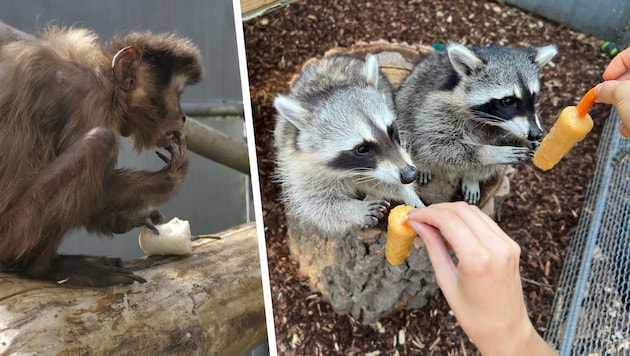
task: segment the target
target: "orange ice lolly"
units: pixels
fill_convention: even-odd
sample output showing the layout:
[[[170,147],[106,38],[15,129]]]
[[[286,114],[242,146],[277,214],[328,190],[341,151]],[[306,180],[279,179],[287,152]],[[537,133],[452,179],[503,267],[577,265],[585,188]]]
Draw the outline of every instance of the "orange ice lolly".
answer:
[[[595,98],[594,89],[590,89],[584,96],[577,106],[570,106],[565,108],[549,132],[544,138],[533,157],[533,164],[540,169],[545,171],[554,167],[571,149],[576,144],[583,139],[591,130],[593,126],[593,122],[591,117],[588,113],[594,102]]]
[[[385,253],[387,261],[393,266],[397,266],[403,263],[405,259],[409,256],[411,246],[416,235],[415,231],[407,224],[407,214],[414,207],[406,205],[399,205],[394,208],[391,211],[388,218],[388,223],[387,238],[385,246]]]

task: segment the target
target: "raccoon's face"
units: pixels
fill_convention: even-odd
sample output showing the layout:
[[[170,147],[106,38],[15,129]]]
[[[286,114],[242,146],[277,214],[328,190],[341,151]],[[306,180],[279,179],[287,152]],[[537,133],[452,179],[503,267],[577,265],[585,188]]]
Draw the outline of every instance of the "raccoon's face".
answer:
[[[532,49],[525,49],[502,47],[487,47],[470,49],[457,45],[450,45],[449,50],[449,57],[454,68],[459,74],[460,80],[457,89],[462,91],[459,96],[467,99],[467,104],[475,119],[481,123],[493,125],[501,128],[522,140],[536,141],[542,139],[543,133],[537,111],[537,104],[540,87],[540,68],[546,64],[557,52],[555,46],[550,46]]]
[[[515,85],[510,86],[506,85],[492,88],[484,85],[477,89],[477,94],[472,95],[470,103],[471,112],[476,120],[482,123],[497,126],[517,137],[524,140],[537,141],[541,139],[543,135],[539,116],[536,110],[539,90],[539,84],[538,80],[531,80],[526,82],[523,78],[519,78],[519,82]]]
[[[396,184],[408,184],[415,180],[417,172],[409,155],[401,148],[397,125],[394,120],[394,115],[379,92],[373,88],[350,88],[331,94],[313,113],[312,130],[305,134],[311,136],[308,140],[322,162],[342,175],[364,181],[373,180]]]

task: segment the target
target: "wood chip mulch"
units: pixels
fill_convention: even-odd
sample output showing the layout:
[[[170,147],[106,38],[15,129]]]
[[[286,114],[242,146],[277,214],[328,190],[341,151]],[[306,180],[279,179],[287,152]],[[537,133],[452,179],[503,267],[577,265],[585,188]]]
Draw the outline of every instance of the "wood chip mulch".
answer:
[[[308,288],[295,263],[290,260],[286,243],[283,209],[278,200],[279,188],[273,181],[274,169],[272,146],[273,116],[272,102],[276,93],[286,93],[288,81],[307,59],[323,55],[328,49],[379,40],[423,44],[457,42],[467,45],[541,46],[556,43],[560,52],[543,71],[540,113],[544,128],[548,131],[564,106],[575,105],[586,91],[601,80],[601,73],[610,59],[600,52],[599,47],[603,41],[513,7],[489,1],[445,0],[379,1],[314,0],[300,1],[244,23],[246,49],[258,160],[278,353],[285,355],[364,355],[474,355],[479,353],[459,327],[441,294],[420,310],[402,311],[375,324],[363,325],[349,317],[337,315]],[[512,190],[497,220],[501,227],[522,246],[521,267],[525,296],[531,319],[540,333],[544,333],[565,254],[576,228],[589,183],[593,175],[595,155],[602,128],[610,109],[603,105],[596,105],[591,112],[595,125],[593,131],[557,166],[549,172],[538,171],[529,163],[519,166],[512,182]]]

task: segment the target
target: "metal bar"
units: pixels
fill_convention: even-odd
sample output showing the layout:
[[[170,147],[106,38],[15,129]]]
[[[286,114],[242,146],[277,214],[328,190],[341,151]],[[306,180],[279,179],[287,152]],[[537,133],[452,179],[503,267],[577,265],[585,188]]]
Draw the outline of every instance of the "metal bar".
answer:
[[[188,149],[207,158],[243,173],[249,175],[249,161],[247,147],[245,140],[237,140],[192,118],[187,118],[185,126],[186,137],[188,145]]]
[[[187,116],[196,117],[218,117],[237,116],[242,118],[244,115],[243,103],[223,103],[201,102],[182,102],[181,105],[182,109]]]

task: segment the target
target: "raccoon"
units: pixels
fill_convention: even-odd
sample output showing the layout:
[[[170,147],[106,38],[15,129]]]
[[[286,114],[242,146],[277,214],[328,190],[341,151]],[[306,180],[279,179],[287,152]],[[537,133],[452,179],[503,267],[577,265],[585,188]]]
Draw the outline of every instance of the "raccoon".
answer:
[[[418,193],[426,204],[449,200],[459,187],[464,200],[471,204],[478,204],[480,197],[480,183],[494,177],[502,165],[517,164],[530,159],[543,134],[536,108],[540,87],[539,79],[540,69],[554,57],[558,49],[553,45],[537,48],[513,48],[498,46],[468,48],[459,44],[448,44],[445,50],[432,53],[417,63],[394,95],[401,136],[418,169]],[[450,186],[455,188],[453,192],[435,191],[435,187]]]
[[[401,148],[393,107],[393,96],[390,84],[380,72],[376,56],[368,55],[365,60],[347,55],[330,55],[307,65],[290,86],[289,95],[277,95],[273,104],[277,112],[274,136],[277,159],[277,177],[283,188],[283,199],[287,214],[301,222],[309,224],[325,234],[344,234],[357,227],[365,228],[374,227],[390,208],[390,201],[401,201],[407,204],[419,207],[425,206],[415,192],[413,185],[417,171],[409,155]]]

